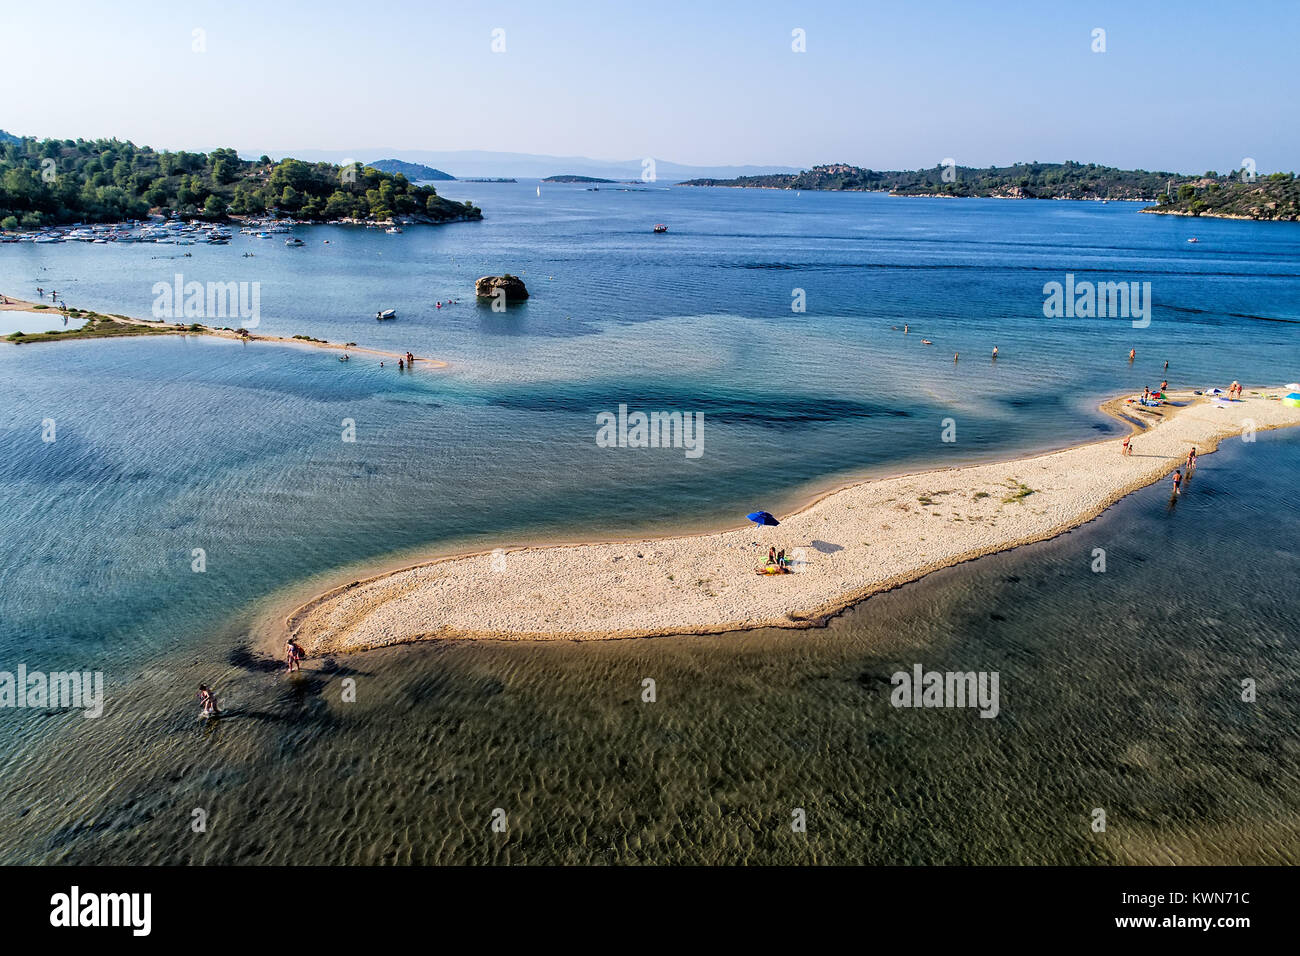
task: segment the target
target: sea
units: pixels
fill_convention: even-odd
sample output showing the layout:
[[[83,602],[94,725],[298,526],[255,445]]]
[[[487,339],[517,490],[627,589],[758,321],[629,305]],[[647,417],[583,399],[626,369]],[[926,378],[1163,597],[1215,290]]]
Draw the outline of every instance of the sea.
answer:
[[[951,568],[861,603],[819,629],[582,643],[434,642],[319,660],[292,678],[267,654],[266,624],[321,589],[440,553],[741,526],[755,509],[780,514],[845,481],[1022,455],[1121,434],[1097,403],[1127,390],[1283,384],[1300,380],[1300,224],[1201,220],[1141,214],[1138,203],[906,199],[881,194],[520,182],[436,184],[441,195],[481,205],[484,221],[386,231],[346,226],[296,227],[304,246],[237,235],[231,245],[0,244],[0,293],[33,301],[40,286],[74,307],[146,318],[174,283],[246,283],[258,291],[254,333],[357,344],[349,362],[313,346],[158,336],[0,346],[0,672],[101,672],[105,713],[0,706],[0,863],[1294,863],[1300,860],[1300,749],[1297,720],[1300,435],[1269,431],[1205,457],[1182,497],[1149,487],[1062,537]],[[893,707],[891,676],[919,665],[928,670],[1000,674],[1000,713]],[[703,452],[598,445],[597,415],[620,410],[703,414]],[[1050,284],[1117,282],[1150,291],[1146,315],[1045,316]],[[473,295],[477,276],[517,274],[531,297],[499,311]],[[61,327],[61,319],[0,313],[3,333]],[[197,683],[216,687],[227,720],[198,720]],[[362,347],[421,355],[413,373]]]

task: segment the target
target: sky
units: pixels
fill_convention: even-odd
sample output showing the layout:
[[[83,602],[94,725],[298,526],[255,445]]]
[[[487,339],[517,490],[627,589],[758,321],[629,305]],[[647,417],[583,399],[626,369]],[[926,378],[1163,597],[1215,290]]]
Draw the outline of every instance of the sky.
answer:
[[[329,0],[50,2],[0,2],[0,128],[23,135],[127,139],[161,149],[235,147],[245,156],[305,149],[475,149],[614,159],[657,158],[700,165],[765,164],[801,167],[833,161],[883,169],[931,167],[950,158],[969,166],[1067,160],[1177,172],[1236,169],[1249,156],[1261,172],[1300,169],[1300,0],[1087,2],[968,0],[678,2],[368,2]],[[805,52],[792,50],[794,30],[803,30]],[[1097,29],[1104,30],[1105,52],[1094,51]]]

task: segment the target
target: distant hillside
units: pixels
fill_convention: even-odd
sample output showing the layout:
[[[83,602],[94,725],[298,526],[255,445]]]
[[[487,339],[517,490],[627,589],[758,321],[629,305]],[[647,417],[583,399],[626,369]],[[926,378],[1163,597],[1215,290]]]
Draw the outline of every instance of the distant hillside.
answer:
[[[541,182],[552,183],[613,183],[617,182],[616,180],[571,174],[565,174],[545,178]]]
[[[710,166],[677,163],[662,157],[639,157],[620,160],[603,160],[586,157],[471,150],[444,151],[404,149],[390,145],[361,143],[353,145],[346,150],[294,149],[267,149],[271,156],[292,156],[306,160],[341,162],[356,156],[380,156],[457,171],[457,180],[464,181],[471,177],[480,179],[541,178],[552,175],[556,169],[564,169],[573,174],[613,179],[647,181],[651,175],[655,181],[667,184],[694,177],[730,177],[774,172],[787,173],[798,172],[795,168],[780,165]],[[250,146],[240,151],[247,155],[256,155],[256,151]]]
[[[1275,173],[1252,182],[1242,182],[1238,173],[1227,176],[1208,176],[1179,186],[1175,196],[1159,195],[1157,206],[1142,210],[1151,213],[1208,217],[1295,221],[1300,220],[1300,184],[1294,173]]]
[[[304,220],[321,221],[345,219],[379,221],[401,218],[417,222],[443,222],[482,218],[482,212],[472,204],[443,200],[432,186],[413,185],[406,177],[355,164],[349,167],[287,159],[274,163],[265,155],[255,162],[241,160],[234,149],[216,149],[209,153],[159,152],[119,140],[71,140],[23,138],[0,144],[0,229],[32,229],[73,222],[108,222],[142,218],[154,210],[167,214],[212,219],[276,212]]]
[[[0,130],[0,143],[5,143],[10,142],[14,143],[19,142],[21,138],[4,130]]]
[[[1151,201],[1164,192],[1169,181],[1186,181],[1189,177],[1165,172],[1129,171],[1094,164],[1067,163],[1027,163],[1004,167],[975,168],[958,166],[906,171],[877,171],[844,164],[821,165],[800,173],[741,177],[729,180],[707,179],[688,180],[680,185],[791,189],[802,190],[885,191],[895,195],[970,197],[1076,199],[1140,199]]]
[[[455,177],[438,169],[422,164],[393,159],[385,159],[365,164],[372,168],[391,174],[401,174],[411,181],[452,181]]]

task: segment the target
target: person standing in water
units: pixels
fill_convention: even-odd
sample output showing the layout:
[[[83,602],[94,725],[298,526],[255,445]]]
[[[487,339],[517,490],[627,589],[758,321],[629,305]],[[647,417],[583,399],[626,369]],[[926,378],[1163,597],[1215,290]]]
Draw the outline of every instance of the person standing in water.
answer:
[[[1190,476],[1191,471],[1195,468],[1197,461],[1197,455],[1195,447],[1192,447],[1188,455],[1186,468],[1189,475]]]
[[[202,707],[201,716],[206,717],[216,717],[220,715],[217,705],[217,700],[215,694],[207,685],[200,683],[198,694]]]
[[[995,359],[998,357],[998,348],[995,344],[992,351],[992,358]]]
[[[1135,357],[1135,349],[1131,349],[1129,355],[1129,360],[1131,364],[1134,361]]]
[[[291,637],[286,641],[286,650],[287,672],[291,673],[296,670],[301,670],[300,662],[303,658],[304,654],[300,646],[297,644],[295,639]]]
[[[1176,495],[1180,494],[1180,489],[1183,477],[1181,471],[1176,470],[1173,475],[1173,485],[1174,487],[1173,494]]]

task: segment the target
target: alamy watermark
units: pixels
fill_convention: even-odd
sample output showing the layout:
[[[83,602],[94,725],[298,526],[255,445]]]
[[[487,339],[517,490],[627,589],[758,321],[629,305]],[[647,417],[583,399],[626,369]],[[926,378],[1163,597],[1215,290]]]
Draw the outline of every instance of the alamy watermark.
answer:
[[[61,671],[57,672],[29,671],[26,664],[19,664],[16,672],[0,671],[0,708],[40,709],[45,710],[80,709],[84,718],[96,718],[102,715],[104,707],[103,674],[98,671]]]
[[[251,329],[260,325],[260,282],[211,282],[185,281],[183,274],[176,273],[172,283],[161,281],[154,284],[152,290],[153,297],[152,316],[160,320],[201,319],[239,319],[241,328]]]
[[[1087,280],[1076,281],[1073,273],[1066,273],[1065,282],[1048,281],[1043,287],[1044,300],[1043,315],[1048,318],[1074,317],[1085,318],[1131,318],[1133,328],[1145,328],[1150,325],[1152,300],[1151,282],[1094,282]]]
[[[51,912],[49,919],[51,927],[60,928],[94,927],[99,928],[130,928],[134,937],[150,936],[152,894],[147,892],[98,893],[82,891],[76,884],[66,893],[57,893],[50,897]]]
[[[605,411],[597,413],[596,445],[602,448],[683,448],[686,459],[696,459],[702,456],[704,449],[704,412],[628,412],[627,404],[619,404],[617,413]]]
[[[999,672],[953,672],[925,671],[919,663],[914,665],[912,672],[900,671],[891,675],[891,683],[894,687],[890,697],[891,704],[896,708],[937,708],[978,707],[980,718],[995,718],[1000,711],[999,692]]]

